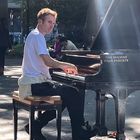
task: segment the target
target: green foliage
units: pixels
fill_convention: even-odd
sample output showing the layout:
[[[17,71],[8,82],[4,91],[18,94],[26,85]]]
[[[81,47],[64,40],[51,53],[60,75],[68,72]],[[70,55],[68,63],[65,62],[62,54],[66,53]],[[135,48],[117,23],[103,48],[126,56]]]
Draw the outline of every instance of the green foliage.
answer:
[[[59,30],[60,32],[65,34],[67,37],[75,42],[81,42],[83,39],[83,29],[85,24],[87,11],[88,7],[88,4],[89,0],[53,0],[49,3],[49,7],[55,9],[58,13],[58,24]]]
[[[23,48],[24,50],[23,44],[19,44],[12,46],[12,50],[8,51],[7,52],[7,56],[10,57],[22,57],[23,55]]]
[[[33,29],[36,25],[36,17],[37,13],[41,8],[48,7],[57,11],[58,13],[58,21],[57,19],[59,31],[61,33],[63,33],[69,37],[69,39],[73,40],[73,38],[75,39],[79,38],[77,37],[82,37],[83,29],[85,23],[86,17],[86,13],[88,6],[88,2],[91,0],[12,0],[16,2],[22,1],[22,13],[23,29],[23,33],[24,35],[27,31],[27,28]],[[71,38],[75,33],[76,37]],[[79,35],[80,33],[80,36]]]

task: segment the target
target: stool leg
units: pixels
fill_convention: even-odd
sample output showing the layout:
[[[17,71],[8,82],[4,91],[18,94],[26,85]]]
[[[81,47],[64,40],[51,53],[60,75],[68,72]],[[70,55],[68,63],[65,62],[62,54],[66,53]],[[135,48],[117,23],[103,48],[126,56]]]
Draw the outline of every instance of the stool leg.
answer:
[[[34,115],[35,111],[32,109],[30,110],[29,121],[29,136],[30,138],[28,139],[33,140],[33,127]]]
[[[14,128],[14,140],[17,140],[17,129],[18,115],[18,109],[16,108],[16,104],[14,100],[13,101],[13,114]]]
[[[61,120],[62,114],[61,116],[62,111],[61,104],[56,111],[57,113],[56,119],[57,131],[57,140],[61,140]]]

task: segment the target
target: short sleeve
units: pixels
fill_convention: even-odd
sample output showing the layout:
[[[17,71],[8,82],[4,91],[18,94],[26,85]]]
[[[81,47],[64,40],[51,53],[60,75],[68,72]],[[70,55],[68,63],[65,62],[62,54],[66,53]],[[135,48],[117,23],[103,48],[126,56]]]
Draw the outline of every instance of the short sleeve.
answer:
[[[45,39],[43,35],[36,35],[34,39],[35,39],[34,43],[35,43],[34,47],[35,45],[35,49],[38,55],[44,54],[48,54],[49,56],[49,53],[46,43]]]

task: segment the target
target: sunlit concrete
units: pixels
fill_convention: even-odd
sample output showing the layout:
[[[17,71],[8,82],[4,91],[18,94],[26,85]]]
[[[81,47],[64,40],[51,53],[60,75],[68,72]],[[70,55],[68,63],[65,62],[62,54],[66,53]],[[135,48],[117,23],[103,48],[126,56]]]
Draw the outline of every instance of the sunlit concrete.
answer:
[[[5,75],[14,77],[19,78],[17,77],[16,76],[16,75],[20,75],[21,73],[21,66],[5,66]]]

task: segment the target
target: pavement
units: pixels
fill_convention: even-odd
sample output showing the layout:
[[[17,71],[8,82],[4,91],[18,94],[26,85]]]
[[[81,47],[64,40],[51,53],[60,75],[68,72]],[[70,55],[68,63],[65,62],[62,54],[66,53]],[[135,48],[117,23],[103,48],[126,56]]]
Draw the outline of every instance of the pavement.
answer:
[[[21,59],[17,58],[7,58],[6,61],[5,72],[5,76],[1,77],[0,78],[0,140],[13,140],[13,129],[12,102],[11,95],[12,91],[17,90],[18,86],[17,84],[17,80],[21,74]],[[140,91],[137,91],[132,94],[129,97],[127,101],[126,110],[126,128],[125,133],[127,137],[127,140],[140,140]],[[96,92],[87,90],[86,92],[85,103],[85,118],[90,124],[94,125],[95,121],[95,93]],[[106,101],[106,125],[109,131],[109,133],[115,131],[115,118],[114,103],[112,99],[110,99]],[[28,121],[28,116],[29,116],[28,112],[24,111],[25,110],[20,110],[19,113],[19,119],[18,124],[19,122],[18,133],[18,139],[16,140],[28,140],[29,138],[28,134],[24,131],[24,126]],[[67,110],[65,110],[62,115],[63,115],[62,120],[62,140],[72,140],[71,137],[71,132],[70,121]],[[43,134],[46,136],[46,140],[55,140],[56,138],[56,133],[55,120],[52,120],[49,124],[42,129]],[[96,136],[96,137],[91,138],[91,140],[115,140],[107,137],[100,137]]]

